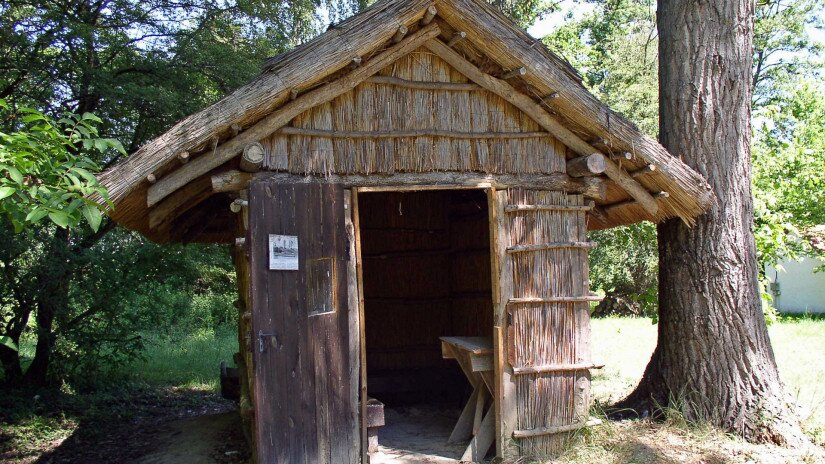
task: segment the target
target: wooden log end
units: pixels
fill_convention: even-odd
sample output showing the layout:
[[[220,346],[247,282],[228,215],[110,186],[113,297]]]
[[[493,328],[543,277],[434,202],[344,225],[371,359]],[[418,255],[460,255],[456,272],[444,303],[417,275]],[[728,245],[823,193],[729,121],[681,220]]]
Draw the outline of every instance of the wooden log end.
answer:
[[[567,173],[572,177],[594,176],[604,173],[606,169],[606,159],[602,154],[598,153],[573,159],[567,162]]]
[[[430,24],[438,13],[436,6],[429,6],[425,11],[420,23],[421,26],[425,26]]]
[[[177,156],[178,160],[183,164],[187,163],[189,160],[190,156],[189,152],[185,151],[181,151]]]
[[[146,178],[147,182],[151,184],[155,184],[157,181],[157,177],[153,174],[149,173]]]
[[[264,159],[265,151],[263,146],[257,142],[253,142],[245,147],[241,159],[239,167],[242,171],[249,172],[257,172],[261,169]]]
[[[466,38],[467,34],[466,32],[460,31],[458,33],[457,31],[449,41],[447,45],[450,47],[452,47],[462,40]]]
[[[397,44],[398,43],[405,37],[408,32],[408,28],[404,25],[400,25],[392,39],[392,42]]]
[[[502,80],[506,80],[511,79],[517,77],[521,77],[527,74],[527,69],[524,67],[520,67],[511,70],[503,74],[500,78]]]

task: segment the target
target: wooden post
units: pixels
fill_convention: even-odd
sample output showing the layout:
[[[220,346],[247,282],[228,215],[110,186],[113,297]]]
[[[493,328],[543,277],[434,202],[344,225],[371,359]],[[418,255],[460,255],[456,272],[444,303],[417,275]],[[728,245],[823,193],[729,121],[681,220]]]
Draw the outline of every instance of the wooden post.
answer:
[[[496,455],[506,461],[518,456],[512,434],[517,427],[516,394],[512,368],[507,361],[507,301],[514,296],[511,267],[512,259],[505,251],[509,244],[509,230],[505,208],[505,194],[492,188],[487,190],[490,232],[490,247],[493,301],[494,307],[494,365],[495,377],[494,404],[496,439]]]
[[[353,409],[350,413],[358,416],[362,420],[357,422],[358,429],[353,434],[354,441],[353,446],[355,450],[359,445],[368,447],[366,443],[362,444],[362,428],[366,429],[367,414],[361,414],[366,408],[366,396],[363,397],[363,406],[361,402],[361,377],[363,373],[362,364],[362,352],[364,348],[362,344],[362,313],[361,306],[359,268],[360,258],[359,254],[356,223],[357,219],[352,190],[345,190],[344,194],[345,208],[345,227],[349,246],[348,253],[349,260],[347,264],[347,309],[348,313],[350,366],[352,373],[349,378],[358,379],[349,386]],[[362,453],[362,463],[366,461]]]
[[[358,188],[353,188],[351,195],[351,215],[353,227],[356,267],[357,288],[359,319],[359,338],[360,384],[361,444],[361,463],[369,463],[368,451],[367,416],[367,376],[365,330],[364,307],[363,276],[360,226],[360,222],[358,200]]]

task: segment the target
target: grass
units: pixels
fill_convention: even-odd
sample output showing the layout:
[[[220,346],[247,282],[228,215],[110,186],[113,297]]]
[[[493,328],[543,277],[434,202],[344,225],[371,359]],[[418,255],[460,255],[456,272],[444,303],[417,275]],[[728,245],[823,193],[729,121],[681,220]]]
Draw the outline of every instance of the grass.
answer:
[[[825,319],[799,318],[785,318],[768,328],[781,377],[786,387],[786,391],[796,399],[805,430],[818,444],[825,444],[825,363]],[[592,332],[594,357],[605,364],[605,368],[595,373],[592,388],[594,399],[603,404],[615,402],[631,392],[642,375],[650,356],[656,345],[657,327],[647,318],[608,318],[592,320]]]
[[[226,361],[229,366],[233,366],[233,354],[238,351],[237,333],[234,329],[225,328],[217,331],[200,331],[195,333],[172,336],[163,336],[149,333],[144,335],[147,348],[143,359],[121,367],[120,372],[133,380],[156,386],[163,386],[189,389],[219,391],[219,366],[221,361]]]

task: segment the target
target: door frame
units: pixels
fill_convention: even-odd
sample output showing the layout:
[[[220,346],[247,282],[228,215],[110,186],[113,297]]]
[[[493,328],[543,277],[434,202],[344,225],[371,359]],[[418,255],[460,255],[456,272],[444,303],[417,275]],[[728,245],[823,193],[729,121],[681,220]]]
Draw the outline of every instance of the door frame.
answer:
[[[506,303],[510,295],[502,292],[500,286],[502,273],[509,271],[509,261],[505,252],[506,244],[502,234],[508,233],[504,224],[500,220],[504,218],[504,206],[496,194],[497,189],[489,182],[473,184],[415,185],[394,185],[367,187],[354,187],[345,189],[345,208],[349,210],[349,214],[345,214],[348,237],[351,232],[350,254],[351,258],[348,267],[348,282],[350,286],[349,309],[351,315],[357,315],[360,389],[358,400],[360,413],[361,459],[362,464],[368,463],[368,444],[366,420],[367,414],[367,378],[362,258],[358,195],[364,193],[429,191],[438,190],[480,190],[486,193],[488,208],[488,222],[490,230],[490,245],[493,315],[493,334],[495,391],[493,397],[496,433],[495,442],[497,456],[511,455],[506,451],[510,445],[504,441],[504,436],[508,428],[502,419],[508,416],[503,407],[514,398],[506,393],[514,391],[514,384],[510,381],[512,370],[506,360]],[[515,409],[511,409],[514,419]]]

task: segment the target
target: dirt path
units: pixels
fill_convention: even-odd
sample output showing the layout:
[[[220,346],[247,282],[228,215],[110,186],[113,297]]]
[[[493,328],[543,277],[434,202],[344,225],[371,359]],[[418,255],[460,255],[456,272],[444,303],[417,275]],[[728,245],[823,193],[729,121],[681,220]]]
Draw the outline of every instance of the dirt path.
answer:
[[[236,410],[225,413],[193,417],[171,422],[159,428],[156,434],[157,441],[151,447],[154,451],[137,460],[136,464],[187,464],[201,463],[205,464],[245,462],[248,457],[240,428],[240,418]]]

